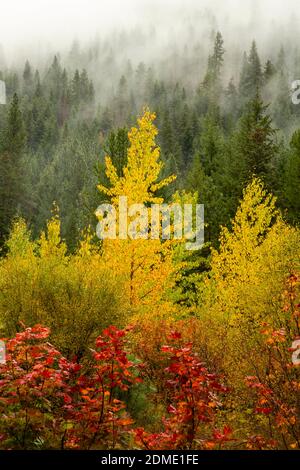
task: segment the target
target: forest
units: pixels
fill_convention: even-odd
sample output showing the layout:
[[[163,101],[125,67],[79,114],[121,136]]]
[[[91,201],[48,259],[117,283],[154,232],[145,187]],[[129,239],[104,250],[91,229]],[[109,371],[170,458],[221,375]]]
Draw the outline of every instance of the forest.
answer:
[[[291,36],[263,42],[253,36],[245,50],[219,29],[211,11],[200,17],[207,29],[197,32],[197,15],[192,25],[186,21],[184,40],[161,49],[157,58],[150,42],[158,43],[161,31],[132,29],[115,32],[87,43],[78,41],[40,59],[29,55],[10,64],[0,52],[0,79],[6,84],[6,104],[0,105],[0,334],[6,359],[0,362],[0,449],[27,450],[57,449],[236,450],[300,450],[300,194],[300,106],[292,102],[291,82],[300,78],[300,53]],[[117,207],[118,197],[125,196],[131,204],[203,204],[205,213],[204,244],[200,250],[186,251],[184,239],[98,239],[96,209],[103,202]]]

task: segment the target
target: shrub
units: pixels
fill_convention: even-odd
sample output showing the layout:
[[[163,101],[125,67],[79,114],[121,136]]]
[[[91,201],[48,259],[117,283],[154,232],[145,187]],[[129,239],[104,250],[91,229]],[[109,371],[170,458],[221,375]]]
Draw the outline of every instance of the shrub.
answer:
[[[96,339],[96,350],[92,351],[92,360],[85,367],[67,360],[47,341],[50,333],[49,329],[36,325],[19,333],[11,340],[7,342],[7,363],[0,366],[0,412],[2,417],[0,425],[0,437],[1,447],[6,449],[69,448],[88,449],[93,448],[113,448],[120,447],[124,438],[128,433],[128,428],[133,422],[126,412],[124,403],[116,397],[118,390],[127,390],[129,385],[140,381],[135,372],[136,365],[129,361],[125,349],[125,336],[127,331],[111,327],[104,331],[102,336]]]
[[[225,425],[222,430],[217,430],[215,426],[217,411],[221,405],[218,395],[227,391],[225,387],[220,384],[216,375],[209,373],[197,355],[193,351],[191,343],[181,344],[181,333],[174,331],[168,338],[172,345],[162,346],[161,351],[166,354],[169,364],[165,371],[164,385],[169,391],[169,404],[167,408],[167,416],[163,418],[162,423],[163,430],[157,434],[149,433],[140,428],[135,431],[138,444],[142,445],[147,449],[211,449],[216,447],[220,448],[223,444],[231,439],[231,429]]]
[[[67,254],[66,246],[60,237],[60,224],[58,218],[54,217],[48,222],[47,232],[42,234],[38,242],[33,242],[24,222],[20,219],[15,222],[8,244],[8,255],[0,261],[0,325],[4,336],[12,337],[20,328],[20,320],[29,326],[39,323],[51,328],[51,341],[68,357],[76,356],[80,359],[102,329],[112,324],[123,325],[126,306],[121,297],[122,281],[115,273],[108,271],[101,256],[100,247],[92,244],[90,235],[86,235],[75,253]]]

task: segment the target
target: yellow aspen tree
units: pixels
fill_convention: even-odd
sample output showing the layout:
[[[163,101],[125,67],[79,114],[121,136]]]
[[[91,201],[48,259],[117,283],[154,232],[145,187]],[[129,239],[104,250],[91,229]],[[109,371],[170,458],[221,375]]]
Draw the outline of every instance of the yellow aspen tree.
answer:
[[[282,284],[294,257],[299,253],[295,246],[295,241],[300,234],[284,222],[280,213],[276,207],[276,198],[265,189],[263,183],[258,178],[254,178],[245,189],[242,200],[233,221],[231,229],[224,227],[221,233],[219,250],[212,250],[211,274],[210,275],[216,296],[214,302],[221,306],[221,311],[234,323],[237,319],[241,322],[243,318],[251,323],[256,320],[262,322],[269,313],[275,295],[280,295]]]
[[[278,315],[282,316],[282,292],[284,284],[292,266],[299,266],[300,252],[300,231],[286,224],[276,206],[276,198],[268,193],[260,179],[254,178],[244,190],[243,197],[231,227],[222,229],[219,250],[212,250],[211,270],[205,282],[201,293],[204,297],[200,316],[203,322],[203,328],[207,333],[207,346],[211,353],[218,358],[217,362],[227,373],[233,387],[239,387],[236,400],[243,399],[243,378],[247,375],[263,372],[267,367],[268,358],[260,356],[261,331],[265,322],[276,326]]]
[[[103,257],[106,264],[110,269],[123,279],[124,285],[124,302],[128,309],[129,316],[158,317],[162,315],[173,315],[175,308],[167,294],[174,284],[178,267],[174,264],[173,257],[172,240],[151,239],[149,235],[145,238],[129,238],[119,239],[120,228],[117,223],[116,239],[103,239]],[[107,177],[109,182],[108,186],[99,185],[98,190],[108,196],[118,215],[118,207],[119,197],[126,197],[128,206],[134,204],[144,204],[150,211],[149,204],[160,204],[164,202],[162,197],[157,196],[157,191],[174,181],[176,177],[172,176],[161,180],[159,178],[163,165],[160,159],[160,150],[155,141],[158,131],[154,124],[155,115],[146,109],[143,115],[139,118],[137,127],[133,127],[128,134],[130,145],[128,151],[126,165],[123,169],[122,176],[119,176],[110,156],[106,156],[105,160]],[[126,223],[127,227],[134,219],[126,214]]]

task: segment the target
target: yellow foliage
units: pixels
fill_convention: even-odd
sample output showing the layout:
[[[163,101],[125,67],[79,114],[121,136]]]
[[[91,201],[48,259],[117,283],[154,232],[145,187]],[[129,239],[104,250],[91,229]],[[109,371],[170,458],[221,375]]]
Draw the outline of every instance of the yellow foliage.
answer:
[[[278,317],[282,317],[282,292],[288,275],[292,268],[300,265],[300,231],[286,224],[276,208],[276,199],[266,191],[261,181],[255,178],[244,191],[243,199],[233,221],[231,229],[223,228],[220,241],[220,248],[212,252],[211,269],[199,294],[202,298],[202,305],[198,314],[204,331],[207,347],[210,355],[217,357],[216,361],[229,378],[231,387],[237,391],[231,395],[237,409],[242,404],[245,389],[243,378],[248,375],[263,375],[268,366],[268,357],[261,356],[262,344],[264,340],[261,335],[262,325],[265,321],[276,326]]]
[[[130,144],[127,157],[127,164],[123,170],[123,176],[119,177],[110,157],[106,155],[106,174],[110,183],[111,187],[108,188],[102,185],[98,185],[99,191],[107,195],[111,198],[112,203],[117,204],[119,196],[127,196],[128,200],[128,204],[141,203],[160,203],[164,201],[155,195],[158,190],[169,184],[177,178],[173,175],[159,182],[158,179],[164,163],[160,159],[160,149],[155,142],[155,138],[158,132],[153,122],[155,118],[155,114],[146,109],[142,117],[138,119],[138,127],[133,127],[128,135]]]
[[[0,261],[0,325],[4,336],[13,336],[20,327],[20,320],[29,326],[39,322],[51,328],[52,332],[51,340],[68,355],[82,355],[86,349],[103,328],[113,323],[123,325],[125,311],[121,301],[120,293],[122,288],[121,280],[117,280],[104,264],[99,247],[92,245],[89,232],[84,236],[77,251],[71,255],[67,255],[65,243],[61,240],[60,231],[60,221],[56,215],[47,223],[47,229],[36,242],[30,241],[30,234],[23,220],[16,221],[7,244],[9,250],[7,256]]]
[[[211,272],[206,284],[209,289],[209,297],[214,310],[214,315],[219,315],[223,322],[226,318],[232,326],[239,322],[249,328],[254,321],[258,327],[260,321],[268,319],[274,311],[274,303],[280,301],[283,283],[290,270],[292,264],[299,263],[300,256],[299,245],[300,234],[298,230],[287,225],[276,208],[276,201],[275,197],[267,193],[261,181],[255,178],[244,191],[244,195],[232,224],[232,229],[222,228],[219,250],[212,250]]]
[[[129,316],[144,315],[149,315],[154,318],[163,315],[172,315],[175,309],[167,294],[174,284],[178,270],[173,261],[173,241],[169,240],[164,242],[158,239],[140,239],[104,239],[103,244],[103,258],[109,270],[122,277],[124,284],[124,303],[128,308]],[[127,204],[143,204],[147,205],[151,203],[162,204],[164,199],[157,196],[155,192],[174,181],[175,175],[159,181],[159,177],[163,164],[160,160],[160,150],[155,141],[157,130],[153,123],[156,115],[145,109],[143,116],[138,121],[138,126],[131,129],[129,136],[130,146],[128,150],[127,163],[123,170],[123,176],[119,177],[110,157],[106,156],[106,174],[110,183],[110,187],[98,186],[99,191],[109,196],[118,214],[118,204],[120,196],[127,197]],[[127,216],[127,226],[132,222],[132,218]],[[119,226],[116,231],[119,233]]]

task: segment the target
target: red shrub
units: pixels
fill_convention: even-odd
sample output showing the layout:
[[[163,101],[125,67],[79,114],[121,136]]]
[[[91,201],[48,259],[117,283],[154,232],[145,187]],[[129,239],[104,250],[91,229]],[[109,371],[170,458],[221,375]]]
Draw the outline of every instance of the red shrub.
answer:
[[[76,364],[70,363],[50,344],[44,341],[49,337],[49,330],[38,325],[32,328],[28,328],[23,332],[17,334],[15,338],[7,342],[6,349],[6,364],[0,366],[0,412],[1,416],[0,431],[0,437],[3,448],[18,448],[22,449],[36,447],[59,447],[59,442],[63,439],[65,418],[64,404],[71,400],[70,395],[71,390],[69,385],[70,379],[79,368]]]
[[[168,416],[163,419],[163,431],[155,434],[149,434],[143,429],[136,429],[136,438],[138,443],[149,449],[208,449],[221,446],[224,442],[228,441],[231,431],[226,425],[222,431],[214,429],[216,411],[220,405],[218,395],[227,391],[218,381],[215,375],[209,373],[192,349],[192,343],[180,345],[181,334],[175,331],[169,338],[173,346],[163,346],[162,351],[168,356],[169,366],[165,369],[166,375],[165,386],[169,389],[170,403],[167,410]]]
[[[246,378],[246,384],[253,392],[255,404],[254,410],[256,414],[267,417],[267,430],[264,434],[264,439],[260,436],[253,436],[249,439],[248,448],[273,448],[300,449],[300,403],[299,399],[300,383],[299,376],[300,370],[297,364],[293,363],[292,356],[296,349],[291,347],[293,341],[300,337],[300,312],[299,295],[300,277],[296,274],[291,274],[288,279],[284,293],[284,304],[282,310],[282,315],[278,318],[276,327],[265,323],[261,332],[264,339],[264,346],[261,351],[268,359],[268,369],[263,377],[250,376]]]
[[[46,341],[50,333],[48,329],[38,325],[17,334],[15,338],[7,342],[7,357],[6,364],[0,366],[0,411],[1,415],[0,432],[1,447],[18,449],[41,448],[90,448],[94,446],[98,448],[114,447],[119,444],[119,438],[132,422],[126,413],[124,404],[116,396],[117,390],[126,390],[129,385],[140,380],[133,373],[135,366],[128,359],[125,350],[125,331],[110,327],[96,341],[96,351],[93,351],[93,360],[85,372],[82,366],[68,361],[50,344]]]
[[[68,437],[68,445],[80,448],[90,448],[94,446],[102,448],[114,448],[120,445],[120,440],[134,422],[126,413],[125,404],[117,398],[118,390],[127,390],[129,386],[140,381],[135,372],[136,366],[129,360],[125,351],[125,336],[128,330],[119,330],[114,327],[109,327],[96,341],[96,351],[92,351],[95,362],[91,371],[86,374],[80,376],[77,382],[79,389],[75,401],[66,406],[69,410],[74,426],[70,431]]]

